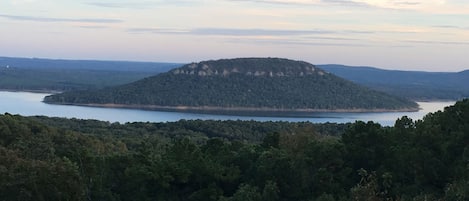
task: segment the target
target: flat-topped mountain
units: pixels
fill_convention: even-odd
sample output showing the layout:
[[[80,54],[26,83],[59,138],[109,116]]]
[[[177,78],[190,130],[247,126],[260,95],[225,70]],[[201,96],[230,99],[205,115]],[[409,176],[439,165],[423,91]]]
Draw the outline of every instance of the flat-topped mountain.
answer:
[[[44,101],[48,103],[61,104],[70,104],[94,106],[121,107],[164,110],[180,110],[214,112],[250,112],[254,111],[281,112],[352,111],[356,112],[369,111],[412,111],[418,109],[418,105],[410,101],[366,88],[326,72],[307,62],[276,58],[240,58],[236,59],[222,59],[188,64],[165,73],[150,77],[128,84],[99,90],[67,92],[46,97]]]
[[[171,70],[171,73],[176,75],[183,74],[187,75],[210,76],[221,76],[240,75],[253,76],[282,77],[293,77],[297,76],[301,77],[311,75],[324,75],[326,72],[306,62],[300,61],[295,61],[277,58],[269,58],[265,59],[261,58],[239,58],[237,59],[226,59],[206,61],[198,63],[192,63],[176,69]]]

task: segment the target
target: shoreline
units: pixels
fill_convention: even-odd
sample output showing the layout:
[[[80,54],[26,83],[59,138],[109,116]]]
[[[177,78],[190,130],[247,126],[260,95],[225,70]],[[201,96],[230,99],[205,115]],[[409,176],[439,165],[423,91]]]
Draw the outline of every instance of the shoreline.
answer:
[[[231,107],[199,106],[171,106],[149,105],[138,105],[116,104],[90,104],[70,103],[66,103],[48,102],[42,101],[47,104],[66,105],[83,106],[88,107],[111,108],[134,109],[153,111],[161,111],[184,112],[204,113],[213,114],[254,114],[259,115],[259,113],[264,114],[271,115],[298,116],[305,116],[312,113],[372,113],[395,112],[417,112],[422,109],[420,107],[416,108],[390,109],[337,109],[333,110],[329,109],[290,109],[268,108],[235,107]]]
[[[4,88],[0,88],[0,91],[9,92],[25,92],[36,93],[53,94],[57,94],[62,93],[67,91],[56,90],[48,89],[16,89]],[[413,99],[409,98],[408,100],[416,102],[442,102],[459,101],[466,98],[469,98],[469,97],[465,97],[463,98],[456,99],[446,98],[415,98]],[[61,104],[64,105],[73,105],[71,104]],[[53,103],[56,104],[60,104],[58,103]]]

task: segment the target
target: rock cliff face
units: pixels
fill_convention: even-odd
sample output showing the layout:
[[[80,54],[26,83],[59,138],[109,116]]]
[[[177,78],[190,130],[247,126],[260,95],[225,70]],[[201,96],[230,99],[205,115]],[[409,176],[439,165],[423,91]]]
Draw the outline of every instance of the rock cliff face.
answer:
[[[241,58],[239,59],[225,59],[213,61],[205,61],[197,63],[192,63],[176,69],[171,70],[170,73],[177,75],[183,74],[184,75],[213,76],[224,76],[237,75],[256,76],[279,77],[293,77],[297,76],[299,77],[311,75],[319,75],[321,76],[328,73],[306,62],[289,60],[288,59],[272,58],[264,59],[266,58]]]
[[[229,111],[233,113],[242,111],[289,112],[323,112],[330,111],[343,112],[350,111],[357,112],[374,111],[378,112],[387,111],[414,111],[419,107],[413,102],[368,89],[324,71],[307,62],[276,58],[237,58],[206,61],[188,64],[170,71],[132,83],[116,87],[96,91],[78,92],[69,92],[46,97],[45,102],[60,104],[75,104],[95,106],[127,107],[159,110],[214,111]]]

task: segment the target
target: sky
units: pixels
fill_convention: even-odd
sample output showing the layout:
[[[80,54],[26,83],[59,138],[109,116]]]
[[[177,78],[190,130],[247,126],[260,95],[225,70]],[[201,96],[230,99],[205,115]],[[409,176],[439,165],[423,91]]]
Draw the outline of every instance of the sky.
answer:
[[[469,69],[469,1],[465,0],[140,0],[0,0],[0,56],[71,59],[150,61],[186,63],[214,59],[248,57],[278,57],[305,61],[315,64],[340,64],[356,66],[372,66],[388,69],[436,71],[458,71]]]

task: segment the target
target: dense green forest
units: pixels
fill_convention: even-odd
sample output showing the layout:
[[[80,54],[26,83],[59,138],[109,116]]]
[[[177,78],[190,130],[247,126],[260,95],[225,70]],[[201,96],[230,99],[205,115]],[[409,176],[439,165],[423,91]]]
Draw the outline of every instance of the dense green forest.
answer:
[[[399,118],[393,127],[384,127],[372,122],[357,122],[350,124],[327,124],[239,121],[182,121],[170,123],[131,123],[123,124],[89,120],[66,119],[42,117],[24,117],[8,114],[0,115],[0,200],[165,200],[276,201],[340,201],[344,200],[369,201],[429,201],[437,200],[454,201],[469,200],[469,100],[462,100],[442,111],[426,115],[423,120],[413,121],[406,117]]]
[[[126,84],[182,66],[183,64],[174,63],[152,62],[106,61],[26,58],[0,57],[0,89],[5,90],[32,91],[64,91],[96,89]],[[444,99],[459,100],[469,96],[469,87],[466,83],[469,78],[469,70],[455,73],[449,72],[431,72],[386,70],[373,67],[355,67],[330,64],[332,65],[318,65],[318,67],[345,79],[378,91],[413,100],[440,100]],[[223,67],[231,67],[227,65]]]
[[[469,97],[469,86],[467,82],[469,79],[469,70],[458,72],[431,72],[409,71],[386,70],[370,67],[354,67],[339,65],[320,65],[319,67],[325,70],[343,78],[373,89],[401,97],[408,98],[414,100],[458,100]]]
[[[0,57],[0,90],[7,90],[32,91],[62,91],[79,90],[96,89],[124,84],[163,72],[175,67],[180,66],[179,64],[165,63],[137,62],[113,61],[62,60],[40,59],[16,58]]]
[[[215,107],[215,111],[234,107],[236,111],[253,109],[287,111],[316,110],[355,110],[359,111],[388,110],[417,110],[417,104],[413,102],[360,86],[328,73],[310,64],[305,62],[274,58],[244,58],[240,59],[227,59],[188,64],[180,68],[132,83],[116,87],[89,91],[74,91],[50,96],[45,98],[45,102],[57,104],[118,104],[130,107],[161,106],[168,106],[172,109],[178,109],[183,106],[192,109],[200,107],[204,110],[211,110],[206,107]]]

